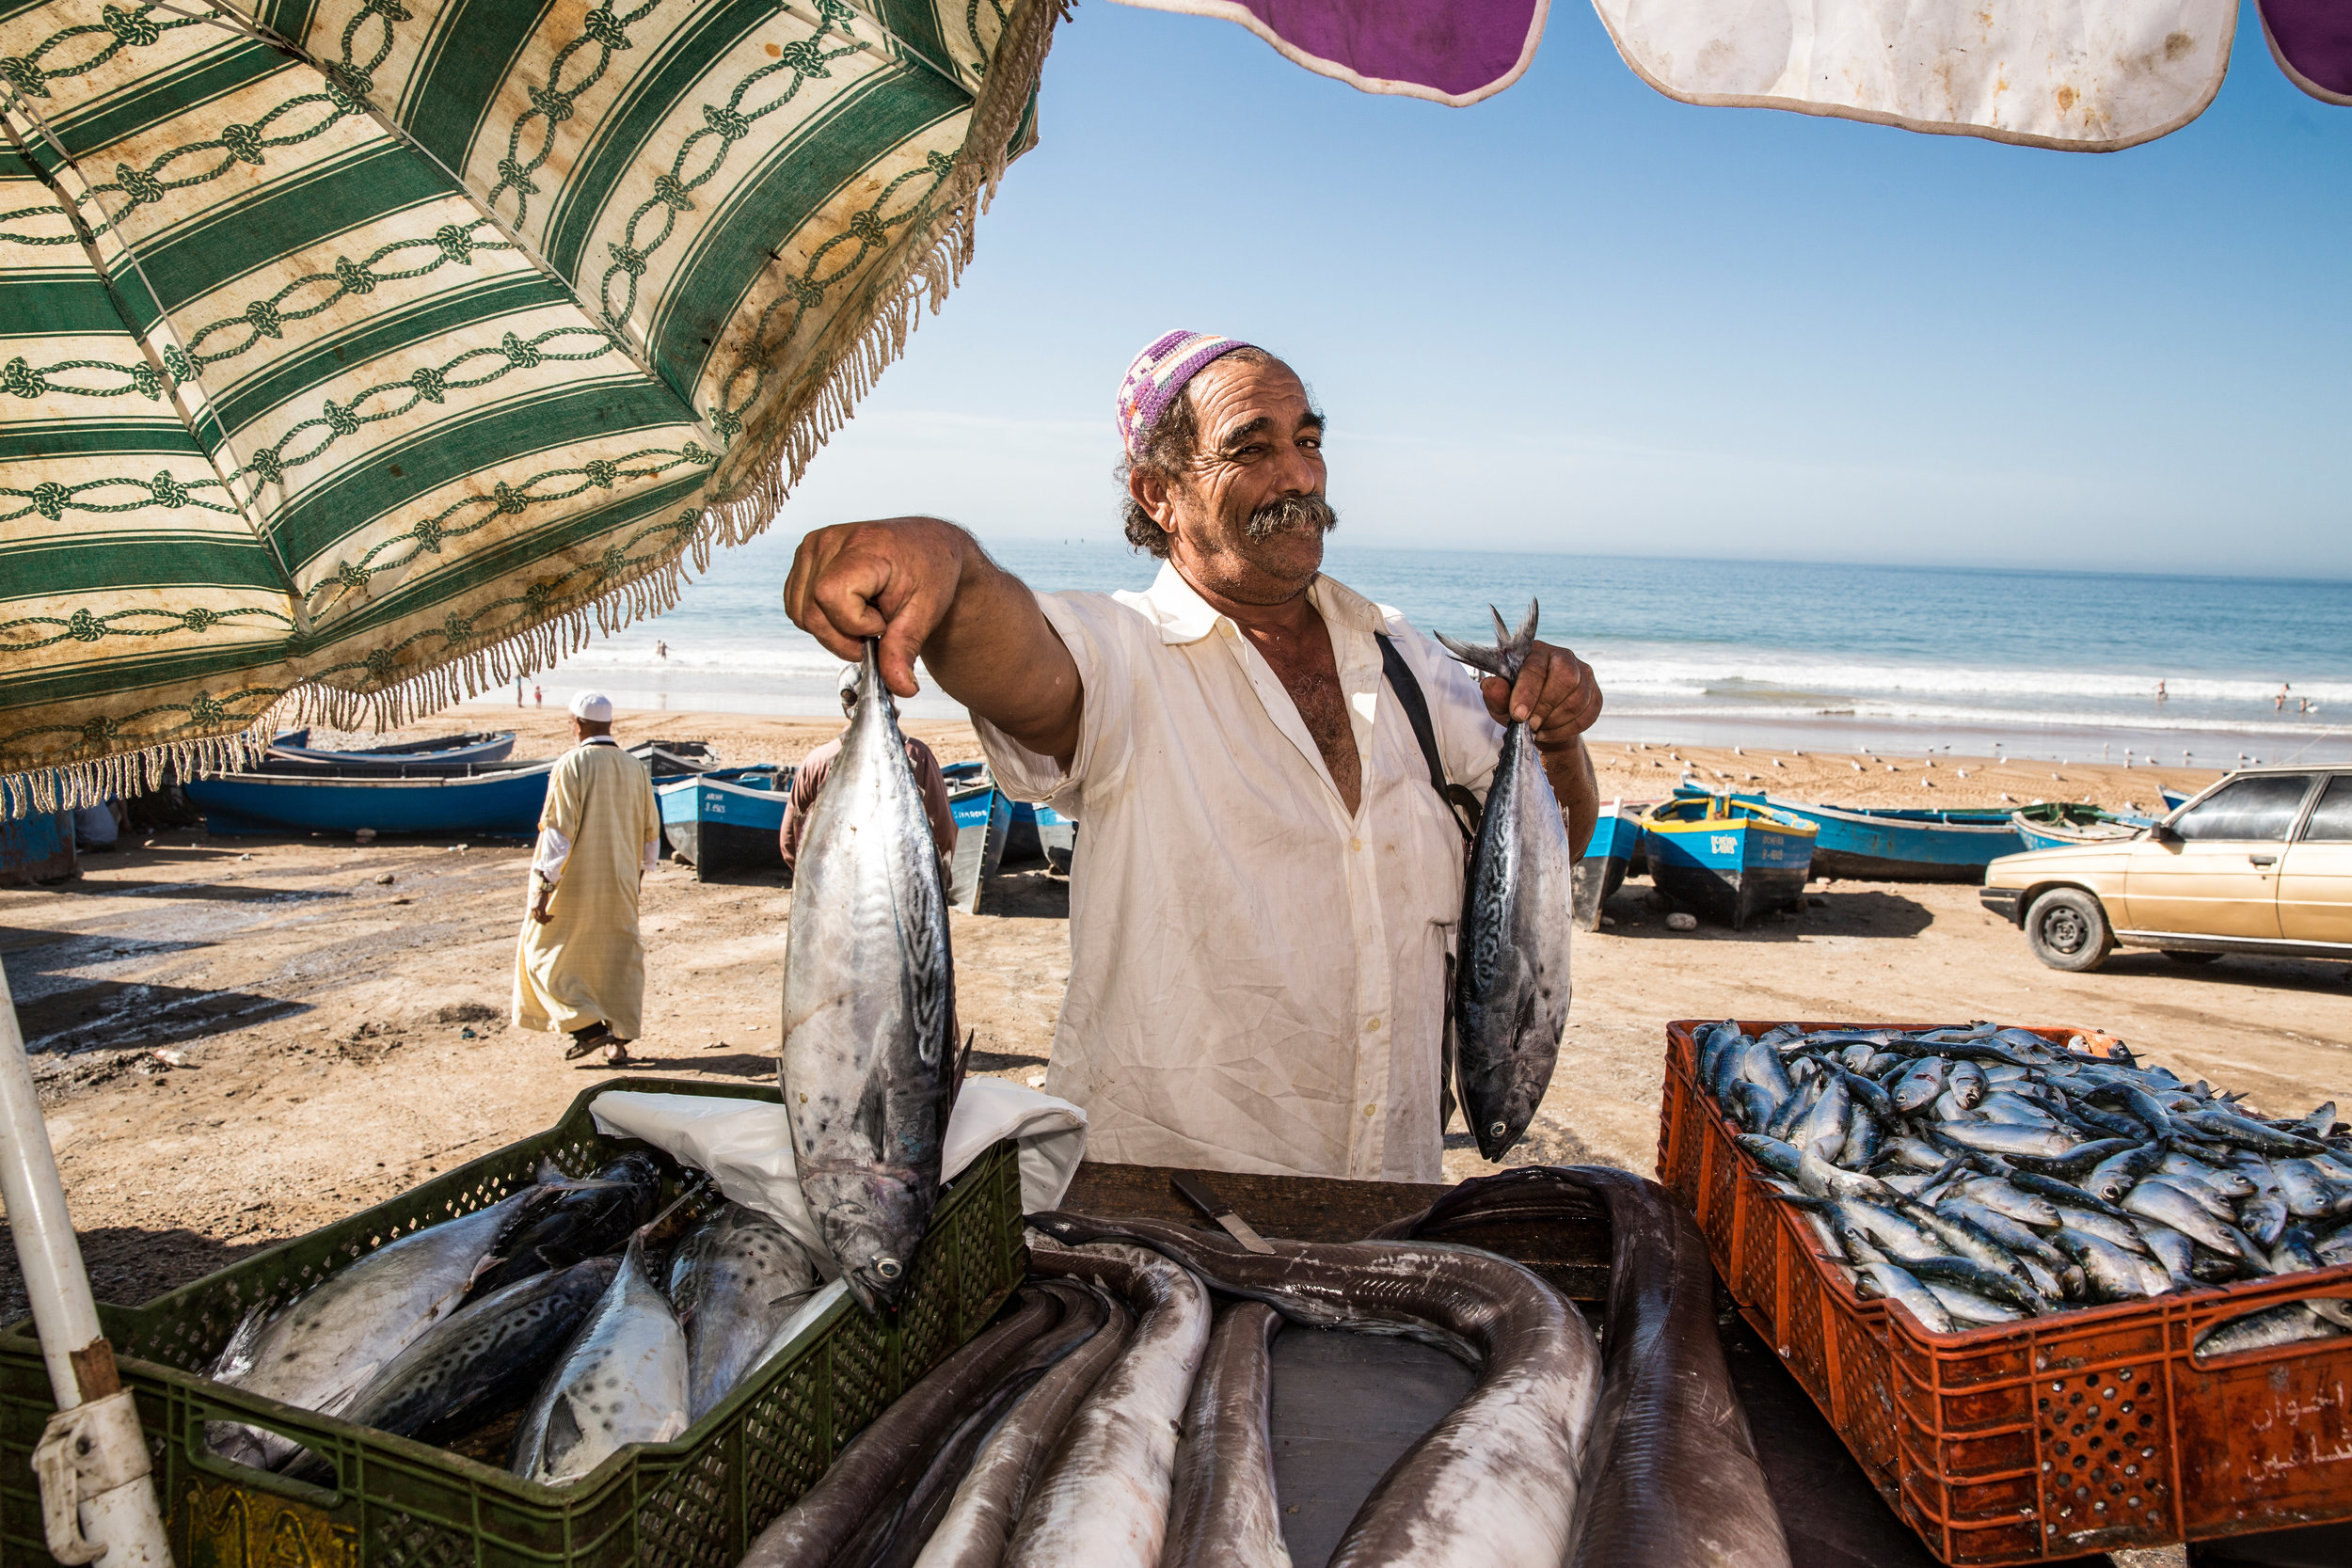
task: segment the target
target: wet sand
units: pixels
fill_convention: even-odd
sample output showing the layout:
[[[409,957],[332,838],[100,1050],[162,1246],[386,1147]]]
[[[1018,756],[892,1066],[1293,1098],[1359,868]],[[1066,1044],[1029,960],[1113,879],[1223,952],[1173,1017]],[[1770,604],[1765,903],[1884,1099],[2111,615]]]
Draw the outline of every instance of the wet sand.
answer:
[[[262,1244],[328,1223],[553,1121],[601,1073],[562,1063],[556,1037],[511,1032],[505,1022],[528,861],[523,844],[218,838],[190,830],[135,838],[57,888],[0,890],[0,946],[50,1111],[50,1127],[101,1298],[135,1304]],[[1654,1164],[1665,1022],[1706,1015],[1853,1021],[1996,1019],[2109,1029],[2184,1073],[2248,1091],[2263,1108],[2300,1111],[2326,1098],[2352,1101],[2352,967],[2236,958],[2191,970],[2152,954],[2125,954],[2093,975],[2050,972],[1963,886],[1818,883],[1804,913],[1744,931],[1669,932],[1636,880],[1611,904],[1612,927],[1578,941],[1573,1020],[1550,1095],[1514,1161],[1602,1161],[1646,1172]],[[751,1084],[772,1081],[781,951],[792,895],[772,874],[699,884],[689,868],[664,864],[648,879],[644,918],[649,956],[644,1071]],[[2000,793],[2153,804],[2156,781],[2195,788],[2212,774],[1910,760],[1758,754],[1599,747],[1603,795],[1663,795],[1686,766],[1709,783],[1770,782],[1776,792],[1840,800],[1994,803]],[[993,882],[980,915],[954,917],[961,1019],[977,1033],[974,1069],[1027,1081],[1043,1070],[1068,966],[1066,882],[1031,868]],[[725,715],[624,715],[624,742],[665,735],[709,740],[731,761],[792,760],[838,725]],[[977,753],[964,725],[916,723],[946,761]],[[525,713],[522,755],[552,750],[563,718]],[[1487,1169],[1458,1132],[1446,1157],[1451,1177]],[[482,723],[478,706],[410,734]],[[9,1256],[0,1316],[22,1309]]]

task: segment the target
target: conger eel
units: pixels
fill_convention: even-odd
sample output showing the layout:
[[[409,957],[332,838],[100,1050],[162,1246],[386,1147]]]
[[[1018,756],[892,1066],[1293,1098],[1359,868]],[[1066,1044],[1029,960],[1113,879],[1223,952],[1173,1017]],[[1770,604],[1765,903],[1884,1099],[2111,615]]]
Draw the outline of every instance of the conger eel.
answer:
[[[1764,1481],[1740,1402],[1731,1385],[1714,1322],[1714,1279],[1703,1237],[1689,1214],[1658,1185],[1614,1167],[1525,1167],[1465,1182],[1421,1215],[1381,1227],[1377,1236],[1440,1238],[1501,1222],[1557,1220],[1578,1196],[1597,1197],[1607,1207],[1612,1227],[1611,1286],[1605,1323],[1605,1374],[1600,1407],[1583,1472],[1584,1512],[1572,1561],[1575,1568],[1788,1568],[1789,1554],[1778,1513]]]

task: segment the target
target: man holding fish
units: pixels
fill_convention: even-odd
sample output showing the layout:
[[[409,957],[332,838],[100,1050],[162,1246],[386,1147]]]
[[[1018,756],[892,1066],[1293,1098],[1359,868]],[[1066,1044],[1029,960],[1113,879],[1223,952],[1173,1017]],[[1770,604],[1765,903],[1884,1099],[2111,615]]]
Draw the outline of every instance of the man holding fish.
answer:
[[[913,695],[918,655],[948,694],[967,705],[1001,785],[1080,819],[1085,842],[1073,871],[1073,967],[1046,1087],[1088,1109],[1092,1151],[1115,1162],[1417,1181],[1439,1179],[1446,1044],[1461,1034],[1463,1094],[1483,1147],[1518,1138],[1548,1078],[1567,1004],[1565,868],[1593,831],[1598,798],[1581,737],[1602,707],[1593,672],[1569,651],[1533,640],[1533,620],[1495,650],[1464,650],[1492,673],[1481,681],[1400,616],[1320,574],[1325,536],[1337,518],[1325,496],[1324,418],[1289,365],[1232,338],[1175,332],[1138,355],[1118,396],[1129,540],[1164,562],[1144,594],[1032,593],[952,524],[919,516],[820,529],[803,540],[785,595],[791,618],[845,657],[878,637],[880,675],[899,696]],[[1514,779],[1512,820],[1481,831],[1470,913],[1493,919],[1451,981],[1466,888],[1464,822],[1439,788],[1481,800]],[[1476,891],[1498,879],[1518,884],[1482,905]]]

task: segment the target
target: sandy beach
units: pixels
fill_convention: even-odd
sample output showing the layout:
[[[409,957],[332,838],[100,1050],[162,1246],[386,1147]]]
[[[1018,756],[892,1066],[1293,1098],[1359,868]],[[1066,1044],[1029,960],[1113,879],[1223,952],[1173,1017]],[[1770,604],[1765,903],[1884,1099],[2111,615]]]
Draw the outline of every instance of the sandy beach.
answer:
[[[574,1096],[606,1078],[561,1062],[554,1038],[506,1028],[511,966],[525,894],[527,849],[520,843],[216,838],[187,829],[127,841],[62,886],[0,891],[0,942],[99,1296],[134,1304],[265,1243],[314,1228],[554,1121]],[[1575,1011],[1553,1086],[1514,1161],[1600,1161],[1647,1172],[1654,1162],[1665,1022],[1692,1015],[1862,1021],[1979,1018],[2099,1026],[2184,1072],[2249,1091],[2258,1105],[2299,1111],[2352,1088],[2352,1026],[2344,965],[2260,958],[2184,970],[2153,954],[2123,954],[2100,973],[2074,976],[2043,969],[1964,886],[1817,883],[1804,912],[1749,931],[1670,932],[1635,880],[1610,906],[1611,926],[1578,942]],[[688,867],[666,863],[647,882],[648,1031],[639,1049],[648,1073],[762,1084],[774,1072],[780,958],[792,895],[772,874],[700,884]],[[2153,802],[2157,783],[2194,789],[2211,774],[1899,757],[1642,748],[1597,747],[1604,796],[1657,797],[1687,769],[1703,779],[1843,800],[1991,804],[2060,795],[2119,806]],[[1001,877],[977,915],[954,917],[961,1017],[976,1032],[975,1070],[1031,1081],[1043,1072],[1068,966],[1067,882],[1034,867]],[[730,760],[791,761],[836,729],[827,721],[669,712],[623,716],[620,738],[704,738]],[[525,756],[557,746],[561,715],[508,712]],[[977,754],[969,727],[946,721],[913,724],[948,760]],[[1453,1178],[1487,1169],[1458,1132],[1445,1158]],[[421,735],[495,717],[479,704],[412,729]],[[0,1314],[22,1307],[12,1274],[0,1283]]]

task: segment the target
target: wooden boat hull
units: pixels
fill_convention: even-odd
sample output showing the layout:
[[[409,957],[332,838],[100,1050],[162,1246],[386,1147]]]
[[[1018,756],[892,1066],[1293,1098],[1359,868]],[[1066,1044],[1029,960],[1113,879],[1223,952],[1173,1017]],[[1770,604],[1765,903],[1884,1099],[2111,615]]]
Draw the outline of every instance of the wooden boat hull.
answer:
[[[528,837],[536,832],[551,763],[471,773],[416,777],[309,776],[243,773],[188,781],[184,788],[189,800],[206,813],[207,831],[218,834],[268,834],[294,832],[354,832],[365,829],[380,834],[469,834]]]
[[[1651,813],[1642,819],[1650,875],[1655,885],[1678,906],[1740,929],[1759,915],[1802,899],[1812,859],[1815,835],[1809,824],[1742,813],[1674,821]],[[1767,809],[1742,801],[1752,812]]]
[[[1602,905],[1619,890],[1642,844],[1643,832],[1637,817],[1613,807],[1604,807],[1596,824],[1592,838],[1572,871],[1572,918],[1578,929],[1592,930],[1598,927]]]
[[[1074,845],[1076,823],[1049,805],[1011,800],[1003,863],[1017,864],[1040,859],[1066,873]]]
[[[307,746],[308,730],[278,736],[268,748],[262,768],[268,771],[336,770],[346,774],[381,771],[396,774],[432,769],[453,770],[509,760],[516,741],[514,732],[470,733],[354,751],[335,751]]]
[[[949,896],[951,905],[966,913],[977,912],[982,882],[999,869],[1005,855],[1010,826],[1013,802],[989,781],[958,786],[951,781],[950,808],[958,832],[951,867]]]
[[[1796,802],[1761,793],[1733,795],[1733,799],[1757,802],[1788,816],[1811,823],[1817,831],[1809,875],[1816,879],[1835,879],[1981,883],[1986,864],[1999,856],[2018,852],[2022,842],[2010,814],[1998,811],[1940,811],[1912,808],[1839,808]]]
[[[781,832],[790,786],[790,768],[748,768],[698,773],[657,787],[663,836],[673,852],[693,864],[698,881],[728,872],[782,870]]]

